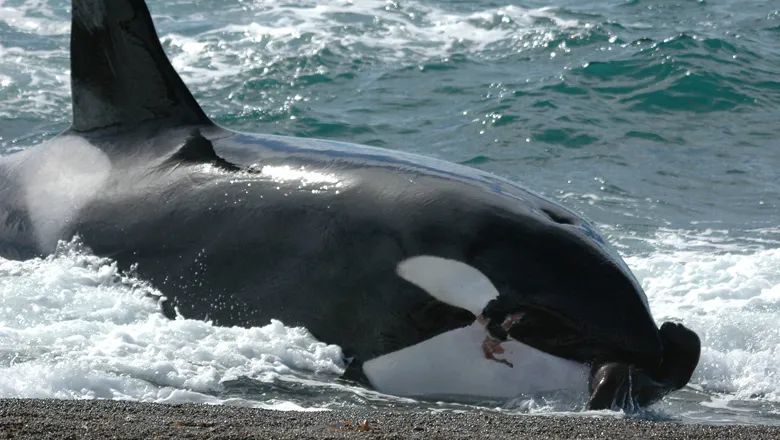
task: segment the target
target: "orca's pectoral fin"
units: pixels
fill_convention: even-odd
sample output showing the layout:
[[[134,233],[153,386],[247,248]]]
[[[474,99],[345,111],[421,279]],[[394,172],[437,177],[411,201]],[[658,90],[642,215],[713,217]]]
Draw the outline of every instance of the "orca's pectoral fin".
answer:
[[[108,128],[123,130],[133,129],[141,124],[154,124],[159,127],[168,127],[212,124],[171,65],[159,41],[149,12],[143,0],[72,0],[71,61],[71,80],[73,107],[72,131],[85,132]]]
[[[621,363],[612,362],[601,365],[594,369],[591,377],[590,386],[591,395],[586,407],[587,410],[621,410],[627,412],[635,412],[642,408],[649,406],[677,388],[670,383],[651,376],[648,371],[638,367]]]
[[[632,385],[634,377],[632,377],[633,372],[631,367],[625,364],[617,363],[607,363],[594,370],[591,378],[590,387],[591,394],[586,407],[587,410],[602,410],[607,409],[626,410],[633,406]]]
[[[591,395],[587,406],[588,410],[615,409],[630,411],[652,404],[671,392],[685,386],[689,381],[698,362],[700,351],[700,340],[694,332],[679,324],[666,322],[661,326],[660,333],[663,344],[663,359],[658,367],[647,369],[616,362],[605,363],[594,368],[590,381]]]

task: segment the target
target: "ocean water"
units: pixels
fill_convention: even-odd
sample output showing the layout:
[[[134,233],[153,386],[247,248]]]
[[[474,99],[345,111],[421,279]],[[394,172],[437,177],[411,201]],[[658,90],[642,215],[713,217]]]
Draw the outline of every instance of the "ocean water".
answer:
[[[564,204],[597,223],[624,256],[646,290],[656,320],[681,320],[702,337],[702,358],[690,385],[637,416],[687,422],[780,424],[780,40],[780,2],[749,0],[510,1],[250,0],[150,0],[150,6],[166,52],[208,114],[221,125],[238,130],[334,139],[418,153],[480,168],[517,181]],[[581,405],[562,396],[520,396],[510,401],[449,404],[391,397],[338,381],[343,368],[340,348],[317,341],[305,330],[275,321],[254,329],[224,328],[189,319],[166,320],[159,314],[159,291],[134,275],[119,272],[112,260],[96,257],[74,239],[47,258],[19,261],[0,260],[0,397],[96,398],[245,405],[281,409],[318,410],[352,405],[407,406],[423,411],[485,408],[516,413],[554,413],[578,411]],[[55,135],[70,124],[68,0],[0,0],[0,156],[23,150]]]

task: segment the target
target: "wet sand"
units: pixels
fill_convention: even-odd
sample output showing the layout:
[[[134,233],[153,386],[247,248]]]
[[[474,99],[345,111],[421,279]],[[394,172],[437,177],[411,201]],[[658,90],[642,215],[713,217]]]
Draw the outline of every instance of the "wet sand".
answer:
[[[77,401],[0,399],[0,438],[53,438],[96,439],[112,438],[203,439],[275,438],[282,439],[391,438],[489,438],[494,439],[523,438],[568,439],[572,438],[735,439],[780,439],[780,427],[756,426],[725,426],[697,425],[612,418],[608,417],[514,416],[491,413],[421,413],[398,409],[351,409],[311,413],[271,411],[227,406],[187,405],[170,405],[109,401]]]

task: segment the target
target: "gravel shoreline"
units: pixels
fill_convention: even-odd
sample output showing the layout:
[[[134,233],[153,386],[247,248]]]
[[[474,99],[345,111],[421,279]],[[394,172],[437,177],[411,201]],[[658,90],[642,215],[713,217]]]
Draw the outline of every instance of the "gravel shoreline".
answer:
[[[585,438],[724,439],[780,439],[780,427],[731,425],[727,426],[700,425],[600,417],[554,416],[516,416],[487,412],[457,413],[423,413],[400,409],[348,409],[313,413],[272,411],[238,407],[188,404],[168,405],[119,401],[76,401],[21,399],[1,399],[0,404],[0,438],[72,438],[76,439],[143,438],[237,439],[241,438],[316,439],[360,438],[496,438],[533,438],[556,439]]]

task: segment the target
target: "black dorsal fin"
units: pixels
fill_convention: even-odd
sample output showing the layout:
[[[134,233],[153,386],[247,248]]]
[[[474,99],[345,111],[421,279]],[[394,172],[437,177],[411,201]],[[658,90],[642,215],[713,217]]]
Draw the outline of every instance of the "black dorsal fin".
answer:
[[[167,126],[202,125],[211,123],[171,65],[161,46],[149,12],[143,0],[72,0],[71,63],[71,77],[73,104],[73,130],[80,132],[112,127],[123,129],[130,129],[148,121]]]

